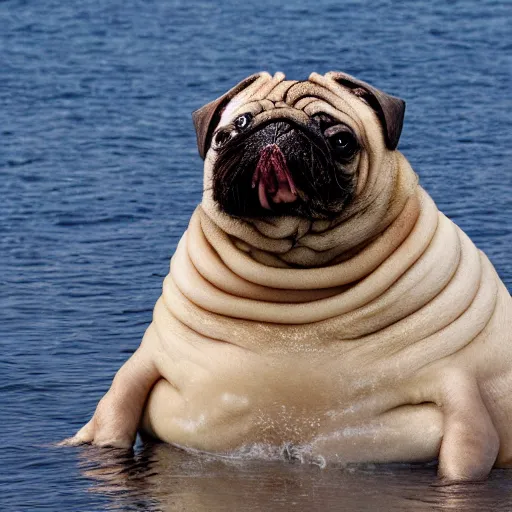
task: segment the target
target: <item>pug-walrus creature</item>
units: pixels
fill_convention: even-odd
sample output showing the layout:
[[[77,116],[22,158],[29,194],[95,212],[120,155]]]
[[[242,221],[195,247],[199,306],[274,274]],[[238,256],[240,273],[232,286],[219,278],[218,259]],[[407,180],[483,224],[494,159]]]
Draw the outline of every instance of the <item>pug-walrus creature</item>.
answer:
[[[403,155],[396,150],[404,115],[404,102],[346,74],[331,72],[324,76],[314,73],[305,81],[289,81],[281,74],[256,73],[193,114],[200,154],[204,159],[204,196],[176,250],[151,322],[139,348],[119,371],[92,418],[69,442],[131,447],[138,428],[166,442],[208,452],[227,453],[253,446],[295,446],[334,462],[438,461],[439,477],[451,481],[485,479],[492,467],[510,464],[512,452],[512,300],[490,262],[455,224],[439,212]]]

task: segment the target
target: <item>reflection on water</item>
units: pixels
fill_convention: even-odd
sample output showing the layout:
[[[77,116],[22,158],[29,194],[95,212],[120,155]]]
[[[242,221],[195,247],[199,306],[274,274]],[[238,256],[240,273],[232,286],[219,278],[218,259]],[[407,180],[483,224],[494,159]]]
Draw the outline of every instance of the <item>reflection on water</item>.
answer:
[[[436,470],[434,466],[386,465],[342,468],[333,466],[322,469],[317,466],[287,461],[240,460],[214,457],[202,454],[191,454],[168,445],[148,443],[134,452],[86,447],[79,452],[81,474],[92,481],[91,491],[110,498],[109,510],[186,511],[257,511],[262,510],[297,511],[364,510],[395,511],[451,510],[464,511],[509,510],[507,502],[512,476],[511,472],[495,470],[487,482],[439,487],[434,485]]]

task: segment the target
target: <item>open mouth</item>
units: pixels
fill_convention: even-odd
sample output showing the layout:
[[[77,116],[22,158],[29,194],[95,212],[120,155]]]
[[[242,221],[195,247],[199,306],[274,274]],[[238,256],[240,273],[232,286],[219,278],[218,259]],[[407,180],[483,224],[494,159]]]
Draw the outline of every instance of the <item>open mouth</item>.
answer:
[[[297,200],[297,189],[287,164],[285,156],[277,144],[273,143],[266,146],[261,150],[258,162],[252,178],[252,189],[257,188],[259,202],[262,207],[268,210],[272,210],[271,204],[287,203],[291,203]]]

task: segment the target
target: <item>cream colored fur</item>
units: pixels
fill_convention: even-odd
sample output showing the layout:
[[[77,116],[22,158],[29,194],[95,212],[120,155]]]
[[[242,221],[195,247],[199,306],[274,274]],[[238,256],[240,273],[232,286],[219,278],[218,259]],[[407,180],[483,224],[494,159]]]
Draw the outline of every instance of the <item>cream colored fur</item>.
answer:
[[[401,152],[387,150],[377,116],[366,103],[333,80],[332,75],[312,74],[307,82],[294,82],[264,74],[229,102],[219,126],[228,125],[236,116],[249,111],[259,123],[283,117],[304,123],[315,113],[324,112],[348,124],[360,136],[363,148],[355,165],[356,197],[342,213],[331,221],[310,221],[301,218],[235,219],[221,212],[212,198],[211,183],[216,154],[210,149],[205,160],[204,196],[178,246],[143,343],[100,406],[94,418],[73,440],[122,445],[131,443],[147,395],[143,428],[164,441],[211,452],[229,452],[258,444],[280,446],[291,442],[309,455],[337,461],[412,461],[439,458],[440,476],[452,480],[482,479],[494,464],[507,465],[512,455],[512,299],[487,258],[456,225],[439,212]],[[119,426],[105,410],[107,405],[128,418],[129,428]],[[125,395],[137,389],[145,397],[130,409]]]

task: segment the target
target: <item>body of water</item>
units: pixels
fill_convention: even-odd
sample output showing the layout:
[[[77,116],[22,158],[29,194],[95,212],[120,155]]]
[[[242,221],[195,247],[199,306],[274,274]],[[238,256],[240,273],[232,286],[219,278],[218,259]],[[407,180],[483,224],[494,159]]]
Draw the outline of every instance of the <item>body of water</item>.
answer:
[[[197,153],[190,113],[256,70],[283,71],[291,78],[305,78],[313,71],[343,70],[407,100],[406,121],[399,146],[442,211],[459,224],[491,259],[509,289],[512,285],[512,184],[511,8],[507,0],[426,1],[401,2],[352,0],[213,2],[194,0],[4,0],[0,2],[0,436],[0,511],[53,511],[148,510],[152,511],[361,510],[511,510],[512,471],[495,471],[484,484],[432,488],[436,467],[397,466],[325,469],[291,462],[231,461],[190,454],[165,445],[140,443],[132,456],[95,448],[57,449],[50,444],[74,433],[90,416],[117,369],[136,348],[149,322],[170,258],[202,193],[202,162]]]

